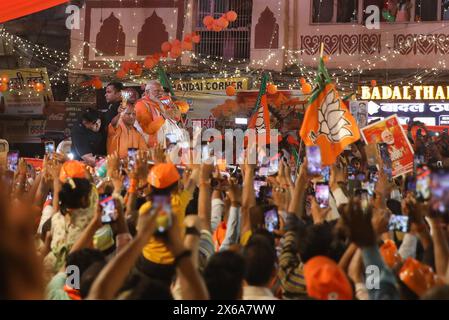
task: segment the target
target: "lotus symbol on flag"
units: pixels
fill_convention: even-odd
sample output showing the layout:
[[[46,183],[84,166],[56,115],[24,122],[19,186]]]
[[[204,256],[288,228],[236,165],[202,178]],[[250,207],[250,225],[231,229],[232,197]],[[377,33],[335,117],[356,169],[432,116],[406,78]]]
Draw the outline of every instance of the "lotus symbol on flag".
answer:
[[[319,130],[318,135],[325,135],[331,143],[338,143],[345,138],[353,136],[353,132],[344,126],[350,126],[350,122],[344,117],[346,110],[342,109],[340,100],[335,96],[335,90],[330,90],[326,97],[323,101],[318,111]]]

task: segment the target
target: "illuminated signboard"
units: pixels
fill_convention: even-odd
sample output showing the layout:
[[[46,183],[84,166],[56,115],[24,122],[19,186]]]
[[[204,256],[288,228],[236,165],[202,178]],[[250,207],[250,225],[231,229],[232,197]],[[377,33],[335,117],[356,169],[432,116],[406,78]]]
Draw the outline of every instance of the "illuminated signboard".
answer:
[[[361,100],[424,100],[428,101],[437,100],[449,100],[449,86],[419,85],[421,86],[378,86],[374,87],[366,86],[361,86],[360,95]]]
[[[368,121],[376,119],[383,119],[397,113],[400,123],[406,125],[410,120],[416,121],[420,121],[430,126],[449,126],[449,103],[427,102],[416,102],[386,103],[375,101],[366,101],[368,108]]]

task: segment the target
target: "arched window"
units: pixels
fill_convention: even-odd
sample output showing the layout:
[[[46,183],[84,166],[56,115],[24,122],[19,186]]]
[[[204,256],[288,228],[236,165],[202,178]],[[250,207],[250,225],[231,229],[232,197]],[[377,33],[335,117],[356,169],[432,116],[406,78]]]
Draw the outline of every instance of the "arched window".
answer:
[[[108,18],[104,20],[99,32],[96,37],[96,48],[99,52],[106,56],[125,56],[125,34],[118,18],[117,19],[112,12]]]

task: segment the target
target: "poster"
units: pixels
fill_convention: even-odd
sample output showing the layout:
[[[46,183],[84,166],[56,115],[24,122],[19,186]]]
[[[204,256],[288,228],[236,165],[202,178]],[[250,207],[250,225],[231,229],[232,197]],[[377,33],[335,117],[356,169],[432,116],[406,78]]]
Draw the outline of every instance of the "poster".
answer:
[[[397,116],[393,115],[383,120],[367,126],[361,130],[362,135],[364,140],[367,144],[386,143],[392,163],[393,178],[409,172],[413,171],[414,157],[413,149],[401,125]]]
[[[51,87],[46,68],[22,68],[24,69],[6,70],[0,70],[0,75],[8,78],[8,86],[9,90],[0,93],[0,113],[11,115],[42,115],[45,104],[49,101],[53,101]]]
[[[349,105],[351,114],[353,115],[356,121],[358,126],[360,129],[364,127],[368,124],[368,107],[366,102],[364,101],[350,101]]]

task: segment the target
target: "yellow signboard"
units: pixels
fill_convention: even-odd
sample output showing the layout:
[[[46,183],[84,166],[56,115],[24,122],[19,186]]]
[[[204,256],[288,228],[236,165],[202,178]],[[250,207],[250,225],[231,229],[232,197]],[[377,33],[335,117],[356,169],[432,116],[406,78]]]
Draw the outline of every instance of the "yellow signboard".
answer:
[[[420,86],[378,86],[374,87],[364,86],[361,87],[361,99],[364,100],[449,100],[449,86],[418,85]]]
[[[180,80],[174,81],[174,90],[187,92],[192,91],[224,91],[227,86],[234,85],[237,90],[248,90],[249,87],[248,82],[248,78],[222,78],[212,79],[201,79],[188,81],[184,81]]]
[[[0,114],[19,115],[42,115],[45,104],[49,101],[53,101],[51,87],[46,68],[22,68],[24,69],[6,70],[0,70],[0,77],[7,77],[8,90],[0,93]]]

